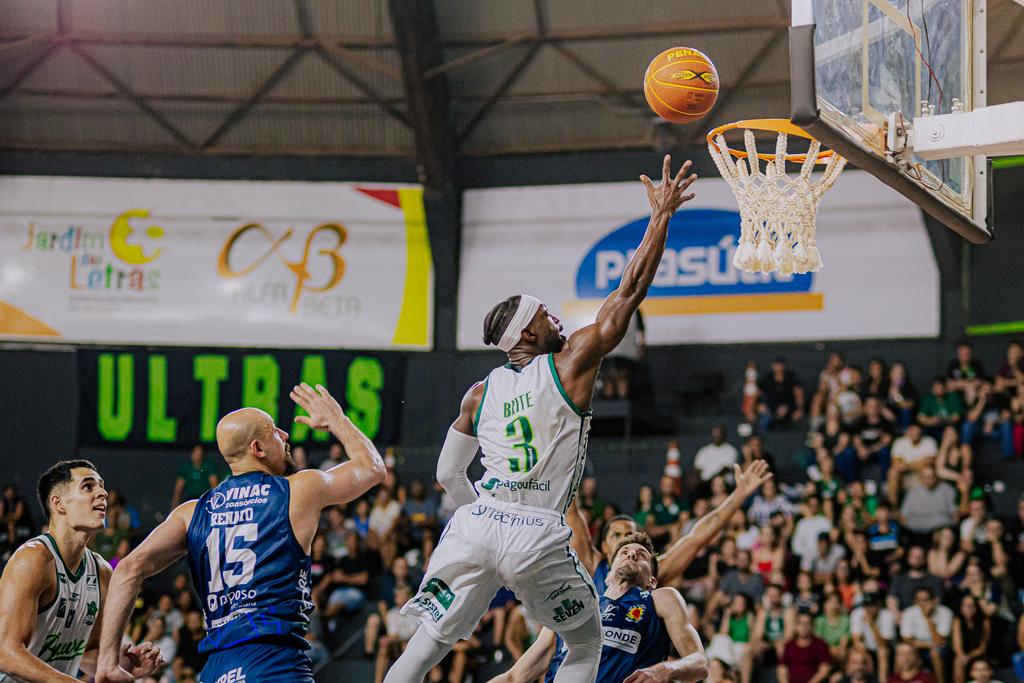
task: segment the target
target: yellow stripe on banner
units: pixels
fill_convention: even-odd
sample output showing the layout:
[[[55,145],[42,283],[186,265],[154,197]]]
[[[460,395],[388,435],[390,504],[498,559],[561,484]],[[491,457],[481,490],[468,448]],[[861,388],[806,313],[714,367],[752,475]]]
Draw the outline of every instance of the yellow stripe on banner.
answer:
[[[398,193],[406,224],[406,269],[403,298],[400,315],[393,337],[393,344],[422,347],[430,347],[429,335],[432,322],[430,318],[432,263],[428,231],[423,203],[422,189],[399,189]]]
[[[33,316],[14,306],[0,300],[0,335],[48,336],[53,337],[60,337],[60,333]]]
[[[820,293],[788,293],[696,296],[674,297],[650,297],[641,304],[641,311],[647,316],[693,315],[727,313],[806,311],[824,310],[824,295]],[[594,316],[601,303],[600,299],[565,302],[566,316],[589,317]]]

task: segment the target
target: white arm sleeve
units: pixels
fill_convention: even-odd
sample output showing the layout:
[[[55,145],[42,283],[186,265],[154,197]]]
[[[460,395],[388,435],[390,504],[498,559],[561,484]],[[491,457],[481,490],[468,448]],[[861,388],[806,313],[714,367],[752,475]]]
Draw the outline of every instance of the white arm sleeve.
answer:
[[[467,472],[468,467],[476,455],[478,447],[478,438],[460,432],[452,427],[448,432],[438,460],[436,474],[437,480],[459,506],[474,502],[477,498],[477,494],[468,479]]]

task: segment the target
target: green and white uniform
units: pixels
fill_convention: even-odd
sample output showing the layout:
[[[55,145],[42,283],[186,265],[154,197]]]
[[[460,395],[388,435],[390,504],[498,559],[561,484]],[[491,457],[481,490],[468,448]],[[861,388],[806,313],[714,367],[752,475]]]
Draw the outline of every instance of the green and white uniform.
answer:
[[[28,648],[29,652],[56,670],[74,677],[78,675],[80,662],[84,654],[93,627],[97,621],[101,600],[98,564],[92,551],[86,550],[76,574],[67,567],[53,538],[46,533],[28,541],[41,543],[53,556],[57,582],[57,589],[52,602],[37,614],[36,622]],[[0,683],[17,683],[18,678],[0,672]]]
[[[476,483],[478,501],[458,508],[442,535],[418,594],[403,607],[403,613],[417,615],[435,639],[446,644],[469,637],[498,589],[505,585],[515,592],[533,619],[557,632],[577,627],[597,610],[597,597],[592,580],[568,545],[571,532],[563,518],[583,475],[591,414],[574,405],[561,384],[551,355],[542,355],[520,369],[510,364],[494,369],[488,376],[474,423],[486,474]]]

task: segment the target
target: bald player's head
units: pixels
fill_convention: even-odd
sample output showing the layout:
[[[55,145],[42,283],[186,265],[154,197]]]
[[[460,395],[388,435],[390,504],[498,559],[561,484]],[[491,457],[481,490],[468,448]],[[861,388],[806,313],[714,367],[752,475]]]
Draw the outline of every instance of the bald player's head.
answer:
[[[243,471],[248,471],[252,465],[260,464],[275,474],[287,474],[293,466],[287,441],[288,434],[277,427],[269,414],[256,408],[243,408],[225,415],[217,425],[216,434],[218,448],[230,466],[239,465]],[[245,462],[250,459],[254,462]]]

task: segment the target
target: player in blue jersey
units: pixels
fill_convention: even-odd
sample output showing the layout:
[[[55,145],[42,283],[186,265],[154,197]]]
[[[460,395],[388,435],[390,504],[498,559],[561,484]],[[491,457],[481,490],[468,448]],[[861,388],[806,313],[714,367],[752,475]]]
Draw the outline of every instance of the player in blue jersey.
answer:
[[[735,490],[715,509],[700,519],[689,533],[678,540],[661,557],[654,557],[650,546],[642,552],[630,542],[647,536],[638,533],[632,519],[614,519],[605,525],[601,551],[592,546],[587,525],[574,505],[566,517],[573,529],[572,546],[582,562],[591,572],[602,595],[600,599],[603,643],[597,683],[609,683],[675,680],[699,680],[707,675],[691,660],[686,664],[688,654],[704,653],[697,634],[679,630],[677,607],[683,604],[678,592],[670,588],[651,590],[659,582],[667,583],[681,575],[701,549],[711,543],[747,498],[758,490],[763,482],[772,476],[766,461],[756,460],[743,471],[734,465]],[[547,670],[547,681],[552,681],[564,655],[561,642],[552,631],[544,628],[538,638],[508,672],[494,679],[490,683],[525,683],[535,680]],[[630,570],[631,564],[621,557],[624,549],[631,555],[650,556],[648,573],[637,575]],[[683,659],[671,663],[663,662],[671,643]],[[690,636],[697,639],[695,647]]]
[[[101,638],[97,683],[135,680],[118,666],[117,655],[123,630],[143,581],[187,554],[195,587],[203,607],[208,632],[198,649],[210,656],[200,676],[201,683],[289,681],[313,683],[305,636],[313,606],[310,600],[310,549],[323,507],[348,503],[385,479],[385,464],[371,441],[351,422],[325,388],[301,384],[290,395],[309,414],[295,419],[315,429],[329,430],[343,445],[351,460],[327,470],[294,471],[286,432],[275,426],[270,414],[248,407],[228,414],[216,426],[217,445],[233,475],[197,500],[182,504],[119,564],[111,580]]]

